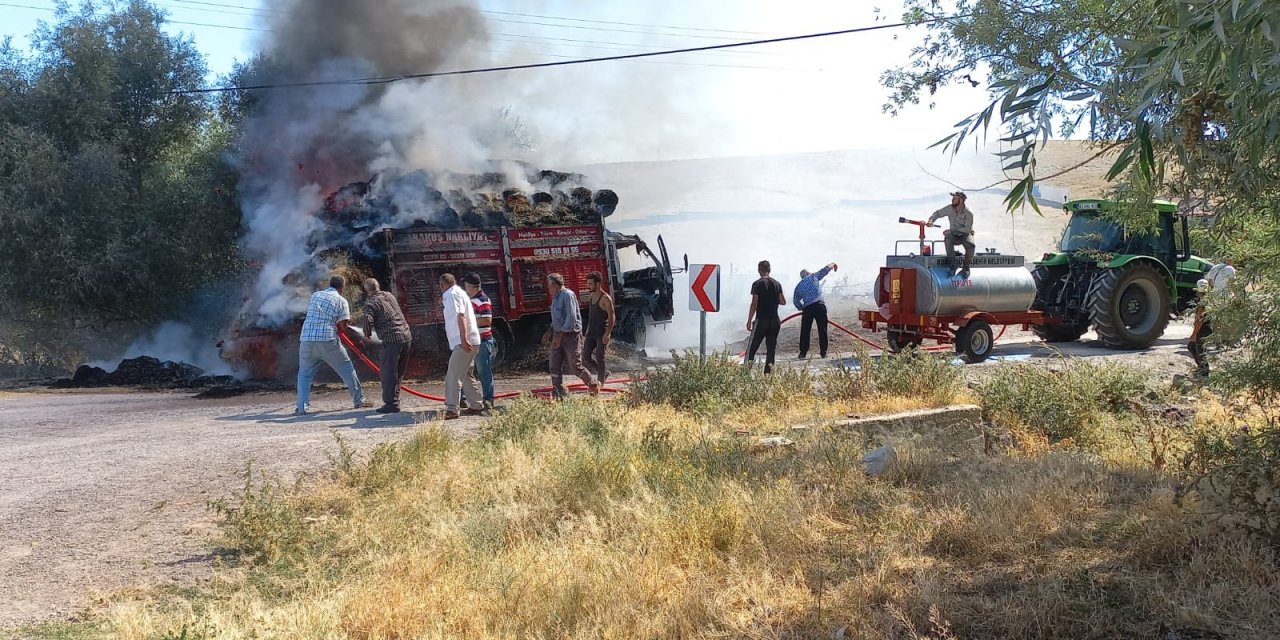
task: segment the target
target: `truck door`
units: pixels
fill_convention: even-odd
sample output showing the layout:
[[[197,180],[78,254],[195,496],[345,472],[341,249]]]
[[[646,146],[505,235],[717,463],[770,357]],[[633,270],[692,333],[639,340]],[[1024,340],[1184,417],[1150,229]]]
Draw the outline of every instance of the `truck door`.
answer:
[[[664,240],[660,234],[657,239],[660,252],[663,286],[658,296],[653,313],[653,320],[661,322],[672,319],[674,312],[674,287],[673,272]]]

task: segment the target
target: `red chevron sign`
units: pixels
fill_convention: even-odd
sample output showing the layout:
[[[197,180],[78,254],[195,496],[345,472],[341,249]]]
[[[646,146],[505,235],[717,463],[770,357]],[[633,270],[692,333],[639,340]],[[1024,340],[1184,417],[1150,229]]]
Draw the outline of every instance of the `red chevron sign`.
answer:
[[[690,287],[689,309],[695,311],[718,312],[720,304],[720,265],[713,264],[690,265],[689,272],[691,276]]]

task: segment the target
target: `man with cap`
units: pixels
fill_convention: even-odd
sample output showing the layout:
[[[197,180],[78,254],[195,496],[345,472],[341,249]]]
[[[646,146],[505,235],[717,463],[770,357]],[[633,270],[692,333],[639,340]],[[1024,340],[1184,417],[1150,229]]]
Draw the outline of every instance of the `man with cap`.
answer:
[[[964,278],[969,277],[971,264],[976,248],[972,238],[974,232],[973,227],[973,214],[966,206],[967,195],[961,191],[951,193],[951,204],[934,212],[927,221],[931,224],[944,217],[948,218],[949,228],[944,231],[944,240],[947,255],[952,264],[953,274],[955,273],[955,246],[958,242],[965,247],[965,256],[960,274]]]
[[[808,270],[800,270],[800,281],[795,288],[793,295],[793,303],[802,314],[802,320],[800,336],[799,358],[804,359],[807,355],[810,344],[811,327],[816,321],[821,358],[826,358],[828,347],[828,316],[820,281],[829,273],[838,269],[837,263],[831,263],[811,274]]]

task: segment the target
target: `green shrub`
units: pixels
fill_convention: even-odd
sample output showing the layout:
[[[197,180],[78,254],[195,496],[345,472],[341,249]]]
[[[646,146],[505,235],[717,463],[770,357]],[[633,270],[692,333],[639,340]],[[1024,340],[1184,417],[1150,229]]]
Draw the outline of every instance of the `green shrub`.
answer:
[[[244,485],[238,501],[234,504],[224,499],[212,500],[208,506],[223,518],[222,527],[227,544],[249,562],[272,563],[297,557],[307,533],[303,515],[290,499],[291,491],[286,490],[278,481],[262,473],[256,485],[252,462],[246,466]]]
[[[622,407],[609,403],[592,402],[573,398],[551,403],[531,396],[524,396],[505,406],[503,410],[488,421],[483,438],[489,441],[523,441],[543,430],[569,430],[578,432],[597,444],[607,439]]]
[[[963,380],[963,369],[953,364],[954,354],[921,352],[916,350],[909,350],[895,354],[885,354],[873,361],[869,359],[863,361],[869,369],[870,379],[876,391],[884,395],[926,398],[936,403],[949,402],[961,391]]]
[[[1276,546],[1280,546],[1280,434],[1272,427],[1257,429],[1244,426],[1227,435],[1208,435],[1202,437],[1188,459],[1190,478],[1180,491],[1180,496],[1191,494],[1196,498],[1198,510],[1219,524],[1248,531]]]
[[[980,387],[979,393],[984,411],[988,417],[1005,426],[1025,427],[1044,435],[1054,442],[1066,439],[1089,441],[1095,438],[1099,426],[1110,416],[1128,412],[1127,401],[1144,395],[1150,390],[1147,375],[1132,367],[1116,363],[1097,364],[1082,360],[1065,360],[1059,369],[1030,365],[998,368]]]
[[[771,374],[765,375],[759,367],[744,367],[735,357],[725,353],[710,354],[704,360],[691,350],[687,350],[682,354],[673,352],[673,366],[647,369],[645,379],[632,385],[633,401],[654,404],[666,404],[678,409],[690,410],[701,415],[718,416],[740,408],[762,405],[780,405],[800,396],[810,396],[813,392],[814,378],[806,370],[787,367],[776,367]]]

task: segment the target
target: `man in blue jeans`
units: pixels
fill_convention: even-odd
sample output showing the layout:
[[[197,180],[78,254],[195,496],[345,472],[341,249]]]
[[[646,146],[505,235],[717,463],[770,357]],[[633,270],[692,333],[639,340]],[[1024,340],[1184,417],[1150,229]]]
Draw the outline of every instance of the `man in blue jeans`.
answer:
[[[330,279],[328,288],[314,293],[311,297],[300,337],[299,364],[297,383],[297,401],[294,415],[305,415],[308,407],[311,383],[321,363],[326,363],[341,377],[350,392],[355,409],[372,408],[372,402],[365,400],[353,363],[339,340],[338,331],[347,331],[350,318],[349,303],[340,295],[346,284],[344,276],[336,275]]]
[[[495,394],[494,387],[492,362],[494,350],[496,345],[492,327],[493,314],[491,301],[482,289],[482,281],[478,273],[472,272],[464,276],[463,280],[466,291],[471,300],[481,340],[477,356],[474,363],[475,372],[481,386],[484,411],[491,411],[494,407]]]

